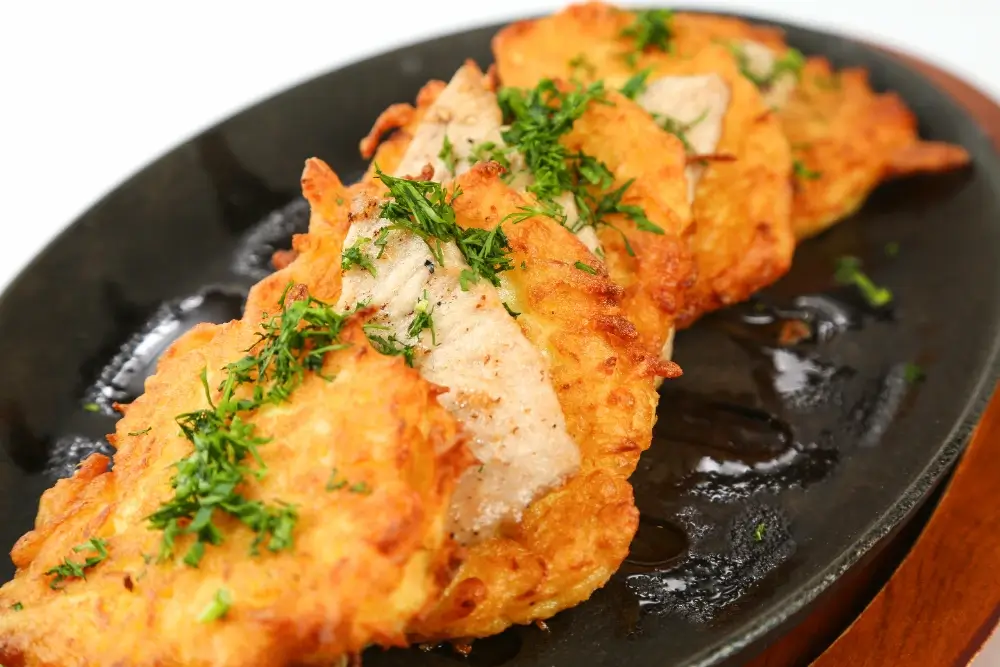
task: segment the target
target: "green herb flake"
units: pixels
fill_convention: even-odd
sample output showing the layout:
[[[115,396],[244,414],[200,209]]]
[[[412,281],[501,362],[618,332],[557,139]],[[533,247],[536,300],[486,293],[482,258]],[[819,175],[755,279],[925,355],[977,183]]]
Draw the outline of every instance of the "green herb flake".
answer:
[[[892,241],[886,244],[884,248],[885,255],[888,257],[893,258],[897,257],[899,255],[900,247],[900,243]]]
[[[14,611],[21,611],[25,608],[24,607],[22,603],[18,601],[11,605],[10,608]]]
[[[245,419],[245,414],[264,405],[283,403],[303,381],[308,373],[320,375],[327,353],[347,347],[340,339],[341,330],[351,313],[337,313],[333,307],[310,296],[302,285],[292,294],[293,285],[289,284],[280,297],[280,314],[262,321],[258,339],[243,358],[223,367],[224,377],[218,388],[219,398],[213,402],[205,368],[201,377],[208,408],[178,415],[176,419],[182,435],[193,444],[193,452],[175,465],[176,471],[171,481],[175,495],[147,518],[151,528],[164,531],[159,558],[163,561],[172,555],[175,541],[179,536],[192,535],[196,538],[183,560],[190,566],[197,566],[206,545],[220,545],[224,535],[214,520],[217,515],[229,514],[251,528],[256,535],[249,553],[257,555],[262,544],[272,552],[292,548],[292,532],[298,517],[296,508],[279,501],[271,503],[249,499],[237,490],[248,477],[261,479],[268,471],[257,450],[270,440],[257,434],[254,425]],[[237,397],[237,390],[246,384],[253,388],[249,397]],[[247,464],[247,458],[255,463],[253,467]]]
[[[370,485],[363,481],[361,481],[353,484],[347,488],[348,492],[357,494],[362,495],[370,495],[372,492]]]
[[[215,594],[214,598],[199,616],[197,620],[202,623],[212,622],[224,618],[231,608],[233,601],[231,594],[227,589],[221,588]]]
[[[796,177],[805,180],[816,180],[822,177],[821,172],[809,169],[802,160],[797,159],[793,161],[793,172]]]
[[[904,368],[904,375],[905,381],[909,384],[914,384],[924,379],[925,377],[925,372],[920,366],[912,362],[908,362]]]
[[[139,436],[144,435],[152,431],[152,427],[146,427],[148,428],[138,431],[127,432],[127,436]]]
[[[619,91],[623,95],[632,100],[645,91],[647,87],[647,79],[653,69],[647,68],[629,78]]]
[[[88,402],[82,406],[85,411],[95,413],[102,411],[100,407],[96,402]]]
[[[62,563],[44,572],[45,575],[55,574],[54,578],[50,583],[50,587],[56,590],[60,589],[63,581],[74,578],[86,579],[86,570],[92,568],[106,559],[108,555],[106,541],[99,538],[91,538],[90,540],[73,548],[74,552],[79,553],[85,551],[95,551],[96,555],[87,556],[83,562],[74,561],[69,558],[65,558]]]
[[[597,270],[593,267],[581,261],[575,261],[574,265],[576,269],[583,271],[592,275],[597,275]]]
[[[406,344],[398,340],[395,335],[391,333],[387,334],[378,333],[389,328],[378,324],[369,323],[364,325],[365,334],[373,348],[381,354],[388,356],[401,356],[409,367],[414,367],[415,355],[416,350],[415,346]]]
[[[755,84],[759,89],[767,90],[785,73],[791,74],[798,79],[805,64],[805,59],[802,53],[796,49],[790,48],[780,57],[776,59],[770,71],[764,75],[760,75],[753,72],[750,66],[750,60],[744,49],[734,43],[728,43],[727,46],[735,58],[743,76]]]
[[[887,306],[892,300],[893,296],[891,291],[887,288],[876,285],[868,276],[863,273],[861,262],[857,257],[845,256],[838,259],[835,275],[836,282],[842,285],[853,285],[858,288],[866,302],[871,306],[877,308]]]
[[[457,157],[454,151],[454,147],[446,133],[443,144],[438,156],[444,163],[446,167],[452,175],[455,175],[457,164]]]
[[[430,305],[428,294],[425,289],[423,295],[417,302],[414,307],[414,317],[407,331],[408,335],[412,337],[418,337],[423,330],[428,329],[431,334],[432,345],[436,345],[436,334],[432,315],[434,307]]]
[[[349,483],[347,479],[339,476],[338,469],[334,468],[331,472],[329,477],[325,485],[325,491],[332,492],[345,488]]]
[[[569,67],[571,71],[571,79],[579,79],[577,72],[583,73],[587,79],[592,79],[596,74],[596,66],[588,59],[584,53],[579,53],[568,62]]]
[[[766,526],[764,522],[759,522],[756,526],[753,533],[753,538],[756,542],[760,542],[763,540],[766,530]]]
[[[687,138],[687,133],[707,118],[710,109],[705,108],[700,115],[690,122],[683,122],[664,114],[653,114],[653,118],[662,129],[678,138],[681,142],[687,155],[694,155],[696,152],[694,147]]]
[[[513,311],[511,308],[506,302],[502,302],[504,307],[507,312],[512,318],[516,319],[521,313]]]
[[[475,277],[483,277],[495,286],[499,286],[499,273],[513,269],[509,255],[511,249],[505,234],[499,224],[492,229],[464,228],[457,226],[454,209],[451,204],[462,193],[457,187],[449,200],[441,184],[435,182],[410,180],[390,176],[382,172],[376,164],[376,175],[388,188],[390,198],[382,207],[379,217],[390,221],[389,230],[404,230],[419,236],[427,245],[437,263],[444,266],[443,244],[453,240]]]
[[[371,259],[365,254],[364,249],[372,240],[366,237],[358,237],[351,246],[342,251],[342,257],[341,266],[343,271],[350,270],[354,265],[369,272],[374,277],[378,274],[375,266]]]
[[[672,28],[673,12],[666,9],[649,9],[635,12],[635,22],[621,31],[620,36],[633,40],[634,51],[626,55],[626,59],[633,68],[637,61],[637,55],[648,50],[658,50],[662,52],[667,52],[671,51],[670,39],[672,35]]]

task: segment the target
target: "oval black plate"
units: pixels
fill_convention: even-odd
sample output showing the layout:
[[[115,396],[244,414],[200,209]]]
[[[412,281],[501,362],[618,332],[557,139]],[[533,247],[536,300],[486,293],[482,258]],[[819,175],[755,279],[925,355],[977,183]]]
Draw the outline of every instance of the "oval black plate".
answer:
[[[974,157],[972,170],[894,183],[879,190],[859,214],[800,247],[791,273],[756,301],[710,317],[679,336],[676,354],[687,375],[665,387],[655,447],[645,456],[634,479],[643,521],[628,564],[592,600],[549,621],[550,631],[522,627],[476,644],[468,659],[447,650],[368,652],[366,665],[447,665],[463,659],[474,665],[708,665],[736,659],[813,599],[905,519],[956,459],[994,384],[1000,316],[1000,164],[984,134],[951,100],[901,63],[849,40],[788,26],[789,41],[807,53],[824,53],[838,65],[866,66],[876,87],[896,89],[919,114],[923,136],[963,144]],[[305,158],[322,156],[349,182],[365,168],[356,146],[382,108],[411,98],[428,78],[448,78],[467,56],[487,65],[492,26],[405,48],[317,78],[259,104],[168,153],[100,202],[51,244],[10,287],[0,302],[0,363],[6,379],[0,392],[0,544],[7,548],[32,525],[40,493],[102,442],[115,423],[110,403],[133,398],[163,347],[197,320],[223,321],[238,316],[247,287],[270,270],[268,257],[307,222],[297,182]],[[832,287],[835,259],[846,254],[860,256],[873,279],[894,289],[896,305],[888,312],[868,311],[852,291]],[[813,338],[788,347],[774,345],[782,321],[798,319],[807,322]],[[0,565],[0,581],[12,575],[10,562]]]

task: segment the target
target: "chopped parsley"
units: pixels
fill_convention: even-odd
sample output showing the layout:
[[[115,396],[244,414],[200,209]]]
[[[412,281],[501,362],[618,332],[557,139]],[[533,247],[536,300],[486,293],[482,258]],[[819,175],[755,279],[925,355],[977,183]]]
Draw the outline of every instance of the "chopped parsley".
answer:
[[[905,381],[909,384],[913,384],[922,380],[925,376],[923,369],[915,363],[909,362],[904,366],[904,375]]]
[[[635,12],[635,19],[633,23],[621,31],[620,36],[632,40],[634,44],[634,51],[628,52],[625,56],[626,60],[631,67],[635,67],[639,53],[649,50],[658,50],[666,53],[671,50],[670,39],[672,35],[672,26],[673,12],[666,9],[649,9]]]
[[[417,301],[414,308],[415,315],[408,329],[407,333],[412,337],[419,337],[419,334],[425,329],[429,329],[431,334],[432,345],[436,345],[436,334],[432,317],[433,306],[430,305],[427,291],[425,289],[422,298]]]
[[[127,432],[127,436],[140,436],[149,433],[152,429],[152,427],[146,427],[148,428],[138,431]]]
[[[509,305],[505,302],[502,302],[505,309],[509,315],[515,319],[521,314],[521,313],[513,311]]]
[[[575,261],[574,265],[576,269],[583,271],[592,275],[597,275],[597,270],[593,267],[581,261]]]
[[[457,164],[457,158],[454,151],[454,147],[446,133],[443,144],[438,156],[444,163],[446,167],[452,175],[455,175]]]
[[[856,286],[868,304],[875,308],[882,307],[890,303],[893,297],[892,292],[887,288],[876,285],[861,269],[861,262],[857,257],[845,256],[838,259],[835,275],[835,279],[839,284]]]
[[[331,306],[308,295],[303,286],[296,287],[298,299],[290,299],[293,284],[288,284],[280,299],[281,313],[262,322],[257,341],[243,358],[225,366],[218,401],[213,403],[205,369],[201,377],[209,408],[178,415],[176,420],[181,432],[193,445],[193,453],[176,464],[177,471],[171,481],[175,496],[148,517],[151,528],[163,530],[160,560],[171,557],[176,537],[191,534],[196,538],[183,559],[190,566],[197,566],[207,544],[218,545],[223,541],[222,531],[213,521],[216,514],[227,514],[241,521],[257,535],[251,545],[251,554],[256,555],[263,543],[272,552],[291,548],[292,532],[298,517],[295,507],[280,502],[270,503],[246,498],[238,489],[248,476],[260,479],[268,471],[257,450],[271,439],[257,435],[254,424],[245,421],[245,414],[264,405],[282,403],[303,382],[308,372],[320,373],[327,353],[348,347],[338,339],[350,313],[339,313]],[[250,396],[237,397],[237,390],[244,385],[253,385]],[[246,464],[248,456],[257,464],[255,469]]]
[[[622,87],[619,92],[630,99],[634,100],[637,96],[646,90],[647,86],[647,79],[651,72],[651,68],[646,68],[629,78]]]
[[[231,595],[227,589],[219,588],[210,603],[204,610],[198,618],[199,622],[203,623],[215,621],[225,617],[232,605],[233,600]]]
[[[74,561],[69,558],[65,558],[62,563],[44,572],[45,575],[55,574],[54,578],[50,583],[50,588],[57,590],[61,588],[60,584],[68,579],[75,578],[86,579],[86,570],[92,568],[106,559],[108,555],[106,541],[99,538],[91,538],[90,540],[73,548],[74,552],[79,553],[85,551],[95,551],[95,555],[87,556],[83,562]]]
[[[85,411],[95,413],[100,412],[101,408],[97,403],[94,402],[84,403],[83,408]]]
[[[464,290],[469,282],[477,282],[479,278],[484,278],[495,286],[499,286],[499,273],[513,269],[509,255],[510,245],[499,224],[490,230],[475,228],[462,228],[457,225],[454,210],[451,204],[461,193],[457,187],[449,201],[441,184],[430,181],[409,180],[390,176],[382,172],[376,165],[376,176],[388,187],[391,198],[384,203],[379,214],[381,218],[388,220],[391,224],[380,232],[380,237],[388,230],[404,230],[419,236],[427,245],[438,265],[444,265],[444,260],[442,243],[453,241],[471,269],[469,278],[462,284]]]
[[[14,611],[22,611],[24,607],[22,603],[19,601],[11,605],[10,608]]]
[[[345,272],[355,265],[364,270],[367,270],[374,278],[377,274],[376,267],[370,258],[365,254],[364,249],[372,240],[366,237],[358,237],[351,246],[343,250],[341,266]],[[380,246],[380,255],[384,248],[384,242]]]
[[[798,178],[806,180],[816,180],[822,177],[821,172],[809,169],[802,160],[796,158],[793,162],[793,169],[794,175]]]
[[[766,526],[764,522],[759,522],[756,526],[753,533],[753,538],[756,542],[760,542],[763,540],[766,530]]]

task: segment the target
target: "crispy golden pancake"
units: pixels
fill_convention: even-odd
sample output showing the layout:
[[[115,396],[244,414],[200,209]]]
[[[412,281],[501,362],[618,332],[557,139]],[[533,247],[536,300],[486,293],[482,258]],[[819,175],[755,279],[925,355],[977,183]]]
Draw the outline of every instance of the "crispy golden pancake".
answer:
[[[742,300],[787,272],[795,245],[790,227],[791,155],[777,118],[768,110],[755,86],[741,75],[735,57],[724,47],[705,39],[699,48],[677,54],[651,50],[636,54],[632,62],[625,56],[635,49],[630,38],[620,35],[633,21],[634,14],[600,3],[578,4],[545,19],[519,22],[499,32],[492,43],[502,85],[532,86],[544,77],[604,80],[610,85],[621,85],[636,72],[650,68],[649,80],[716,73],[729,87],[730,99],[716,153],[731,161],[711,161],[697,185],[692,206],[693,230],[689,239],[696,265],[697,279],[686,296],[679,322],[689,324],[702,313]],[[725,19],[719,24],[731,32],[735,28]]]
[[[435,600],[452,575],[454,554],[443,523],[453,486],[470,459],[454,419],[437,404],[439,391],[397,358],[383,356],[370,347],[357,314],[345,326],[340,339],[349,346],[326,354],[321,371],[327,380],[310,371],[286,402],[257,408],[245,418],[270,440],[257,449],[267,472],[260,480],[248,473],[239,488],[247,499],[294,504],[298,512],[290,548],[249,555],[254,532],[243,523],[217,511],[214,520],[225,541],[207,546],[197,568],[180,562],[193,536],[177,537],[173,557],[158,563],[163,532],[150,529],[147,517],[173,496],[170,482],[176,462],[192,454],[192,443],[180,435],[175,415],[209,407],[199,375],[206,368],[208,387],[218,387],[224,364],[240,359],[257,340],[259,321],[257,314],[222,325],[199,325],[164,354],[143,395],[126,408],[111,441],[117,448],[111,472],[106,457],[95,453],[71,476],[43,494],[35,529],[22,537],[12,551],[17,576],[0,589],[0,662],[6,665],[255,665],[324,664],[373,644],[402,645],[407,624]],[[272,281],[286,283],[291,277],[321,290],[329,267],[329,246],[316,253],[300,240],[301,255]],[[81,566],[90,557],[100,561],[61,581],[47,571],[67,561]],[[281,305],[258,294],[258,304],[277,314]],[[214,607],[220,618],[204,617],[219,595],[229,603]],[[93,543],[96,539],[107,555],[101,560]]]
[[[594,261],[585,247],[573,234],[548,217],[536,216],[518,223],[508,221],[502,225],[511,245],[514,270],[502,274],[502,290],[515,296],[510,308],[520,313],[517,321],[525,335],[549,358],[552,378],[570,433],[582,451],[582,471],[560,488],[533,502],[518,525],[505,526],[502,536],[471,546],[452,585],[432,614],[412,626],[417,638],[479,637],[497,633],[512,624],[524,624],[549,617],[584,600],[607,581],[626,556],[639,518],[627,479],[636,466],[640,453],[649,446],[657,399],[653,377],[677,375],[677,366],[658,361],[637,344],[637,332],[620,308],[621,291],[602,269],[595,275],[579,270],[574,264]],[[496,163],[479,165],[456,181],[463,193],[454,203],[460,226],[491,228],[527,201],[501,181]]]
[[[678,138],[661,130],[649,114],[631,100],[612,90],[607,95],[608,104],[591,104],[563,141],[571,152],[582,151],[604,163],[614,175],[613,190],[632,180],[622,200],[623,204],[641,207],[648,219],[665,231],[662,235],[641,230],[622,213],[606,216],[612,226],[602,226],[597,233],[612,282],[624,289],[622,304],[625,314],[638,330],[641,342],[650,352],[659,353],[671,340],[676,316],[683,310],[685,294],[695,279],[693,258],[685,240],[691,231],[691,208],[686,198],[685,157],[684,147]],[[374,180],[374,164],[390,174],[395,171],[423,119],[447,85],[444,81],[430,81],[418,94],[416,105],[396,104],[383,112],[362,144],[362,156],[373,159],[365,178]],[[493,86],[492,77],[481,72],[473,61],[463,65],[473,80],[481,80],[488,89]]]
[[[862,68],[849,68],[837,73],[825,58],[813,57],[807,59],[788,101],[778,107],[778,115],[798,166],[794,180],[795,191],[792,209],[792,225],[798,240],[818,233],[856,211],[875,187],[888,178],[922,172],[946,171],[968,164],[969,156],[961,146],[920,140],[915,116],[895,93],[874,93]],[[681,53],[691,53],[714,41],[736,42],[747,40],[766,46],[776,58],[788,52],[781,30],[756,25],[736,19],[700,14],[677,14],[673,20],[676,37],[673,42]]]
[[[414,640],[479,637],[494,634],[511,625],[547,618],[584,600],[605,583],[626,555],[639,519],[628,480],[641,452],[649,446],[657,398],[652,382],[656,376],[675,376],[680,370],[641,349],[635,327],[625,318],[620,305],[623,290],[612,283],[602,266],[595,275],[577,268],[576,263],[593,264],[594,258],[576,236],[549,217],[535,216],[519,222],[507,221],[502,226],[510,244],[513,269],[500,274],[501,290],[524,335],[544,353],[568,430],[579,447],[582,459],[580,472],[563,485],[531,503],[519,523],[503,525],[498,535],[469,546],[460,570],[438,605],[410,626]],[[490,229],[528,201],[500,180],[502,170],[495,162],[477,165],[454,181],[462,193],[453,203],[459,226]]]

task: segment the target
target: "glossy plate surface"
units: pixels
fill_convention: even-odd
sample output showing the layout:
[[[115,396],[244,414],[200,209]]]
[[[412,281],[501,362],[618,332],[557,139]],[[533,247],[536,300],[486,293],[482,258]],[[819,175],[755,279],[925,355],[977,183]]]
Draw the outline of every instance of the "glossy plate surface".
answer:
[[[645,455],[633,480],[643,519],[629,562],[592,600],[549,621],[549,631],[523,627],[476,644],[468,659],[447,650],[368,652],[365,665],[556,665],[707,665],[740,660],[760,639],[810,602],[907,517],[957,457],[994,383],[1000,315],[1000,162],[972,120],[927,80],[885,55],[839,37],[788,27],[789,42],[808,54],[825,54],[837,64],[868,67],[875,87],[897,90],[920,116],[922,136],[964,144],[974,158],[971,170],[892,183],[880,189],[859,214],[799,248],[791,273],[757,300],[709,317],[677,338],[676,357],[687,375],[665,385],[654,447]],[[163,348],[193,323],[238,317],[247,288],[269,270],[269,254],[306,226],[307,212],[297,187],[304,159],[315,155],[329,162],[348,183],[363,172],[357,146],[380,111],[393,102],[409,101],[429,78],[448,78],[467,56],[487,66],[492,26],[412,46],[319,77],[251,108],[161,157],[95,206],[49,246],[0,299],[0,362],[5,379],[0,391],[0,546],[7,550],[31,526],[41,492],[93,449],[107,449],[102,437],[113,429],[112,402],[133,399]],[[896,294],[893,309],[874,313],[850,290],[833,286],[836,258],[856,254],[871,276]],[[791,347],[775,344],[786,321],[805,321],[812,337]],[[7,559],[0,566],[0,581],[14,573]]]

